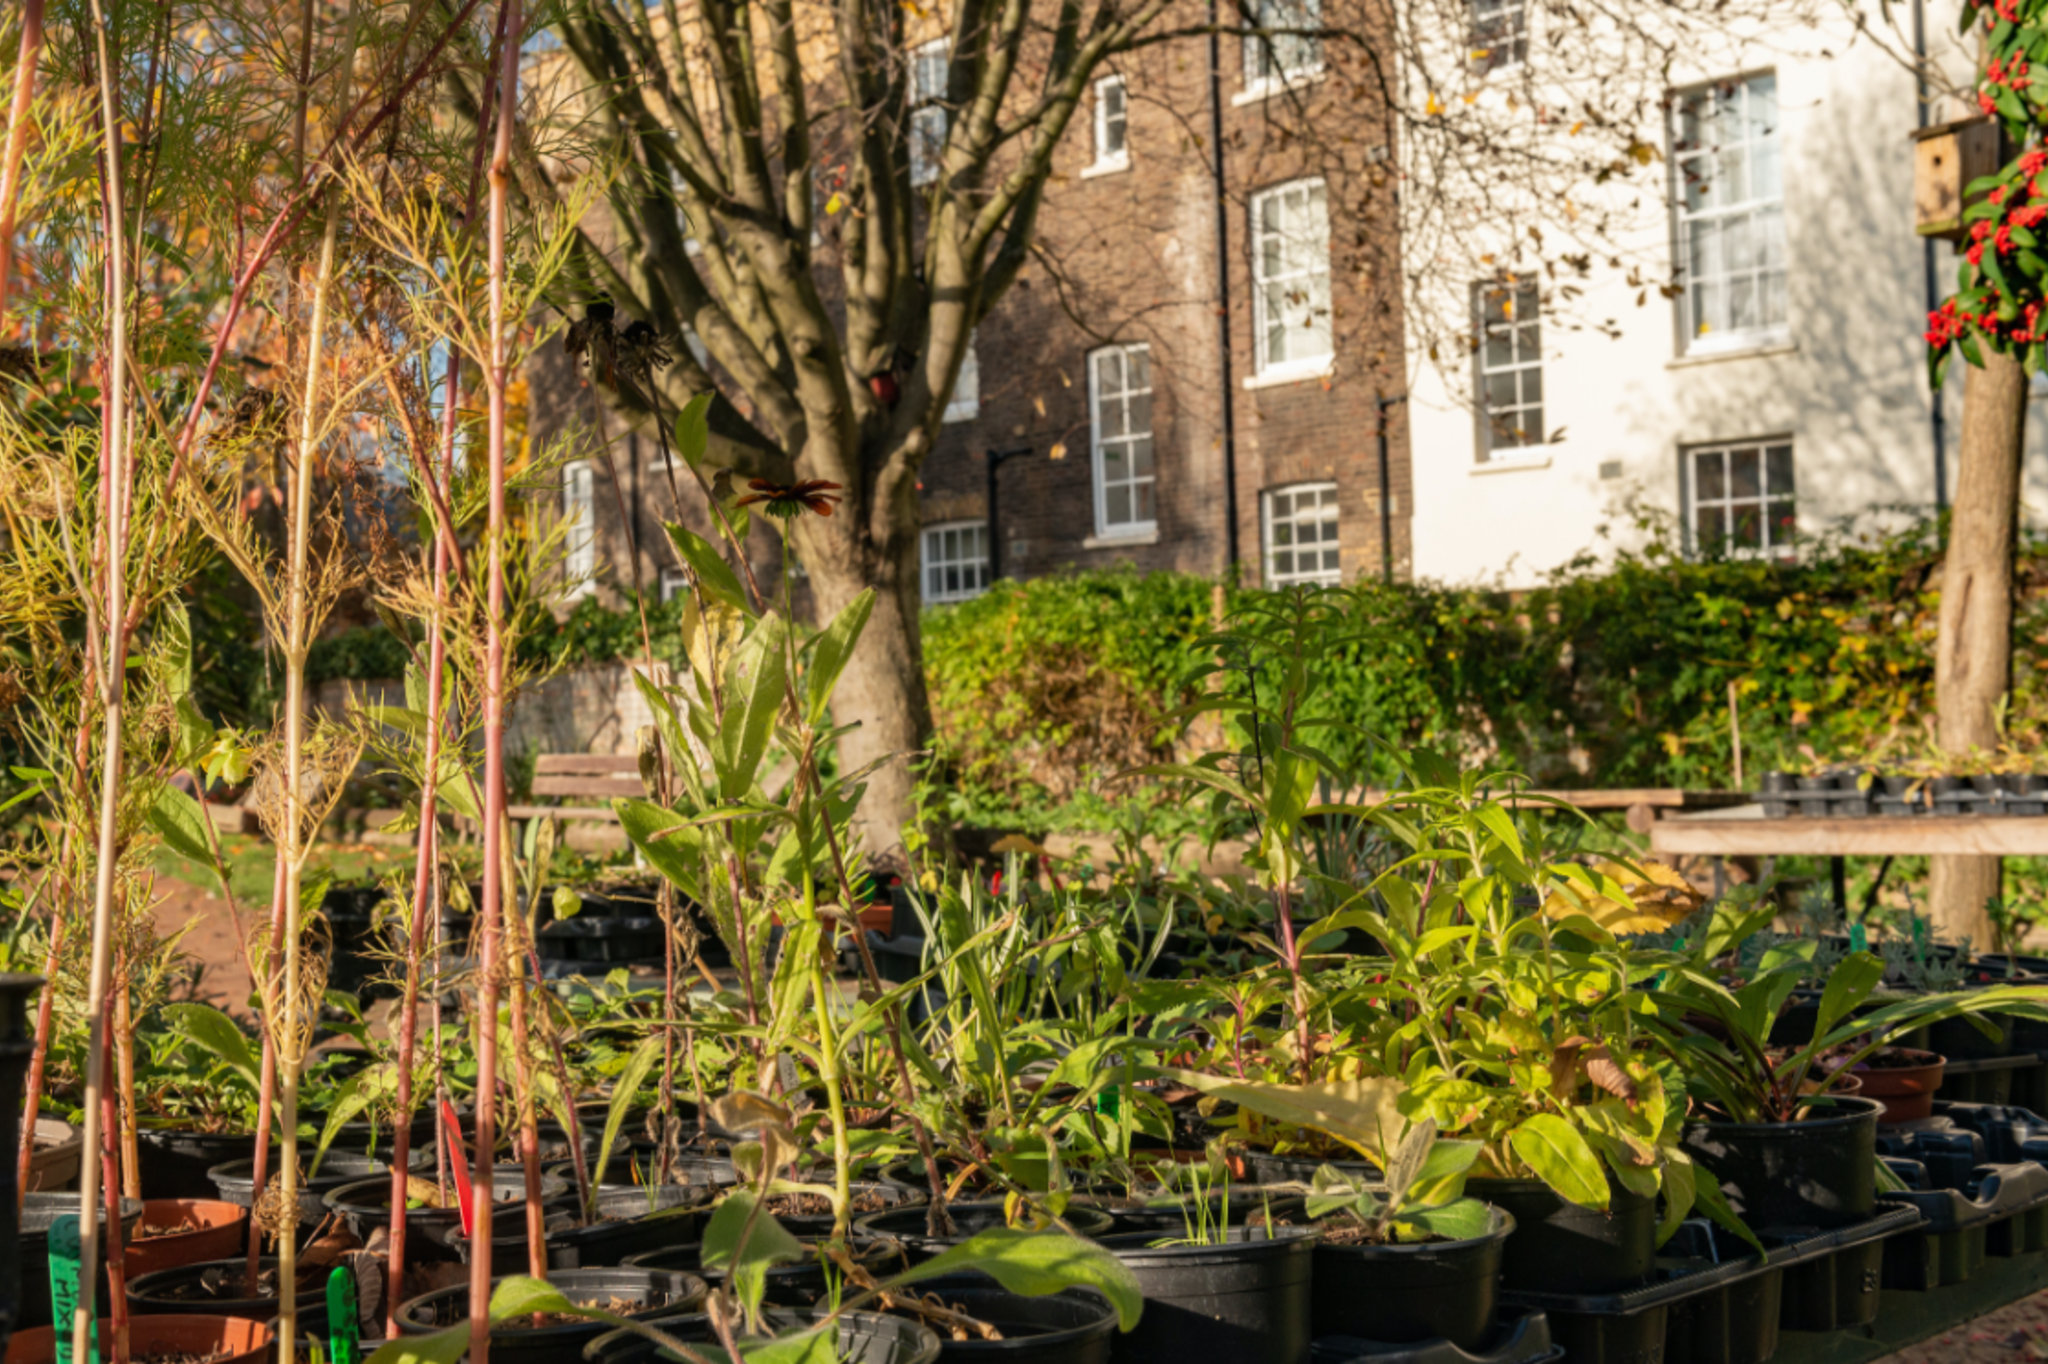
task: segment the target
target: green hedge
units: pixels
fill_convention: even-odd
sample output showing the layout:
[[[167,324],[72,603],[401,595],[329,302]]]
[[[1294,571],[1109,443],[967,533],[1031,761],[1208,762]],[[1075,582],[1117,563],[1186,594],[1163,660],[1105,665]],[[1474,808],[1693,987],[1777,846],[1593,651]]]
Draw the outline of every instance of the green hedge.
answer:
[[[1719,786],[1732,783],[1728,685],[1737,686],[1747,773],[1836,756],[1904,755],[1927,742],[1939,571],[1937,527],[1929,522],[1884,535],[1838,536],[1809,545],[1798,564],[1681,556],[1653,523],[1647,548],[1571,564],[1538,589],[1517,593],[1426,584],[1360,584],[1332,595],[1341,624],[1323,656],[1319,709],[1400,747],[1428,745],[1516,765],[1547,784]],[[1183,681],[1203,659],[1193,643],[1212,632],[1213,584],[1195,576],[1119,570],[1000,582],[977,600],[926,611],[923,640],[944,769],[962,814],[1019,815],[1043,825],[1054,807],[1085,797],[1099,777],[1171,748],[1174,710],[1193,698]],[[573,667],[639,653],[638,616],[584,600],[555,628],[524,646]],[[2035,679],[2048,649],[2048,547],[2023,541],[2013,732],[2039,710]],[[324,641],[316,651],[315,676],[391,676],[404,653],[373,630]],[[1384,755],[1359,737],[1333,740],[1365,777],[1390,775]],[[649,607],[659,653],[680,656],[679,606]]]

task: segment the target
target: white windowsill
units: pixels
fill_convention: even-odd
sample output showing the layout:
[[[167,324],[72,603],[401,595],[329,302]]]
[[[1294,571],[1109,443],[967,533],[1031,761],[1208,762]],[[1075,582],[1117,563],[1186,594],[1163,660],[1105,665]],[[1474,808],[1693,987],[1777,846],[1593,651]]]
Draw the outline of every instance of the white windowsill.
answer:
[[[962,405],[949,404],[942,415],[942,424],[955,424],[977,420],[979,416],[979,406],[977,402],[972,408]]]
[[[1320,66],[1286,73],[1277,77],[1267,77],[1247,83],[1241,91],[1232,97],[1232,107],[1241,107],[1265,101],[1280,93],[1303,88],[1327,79],[1327,71]]]
[[[1477,462],[1468,469],[1468,473],[1475,476],[1529,470],[1544,469],[1552,466],[1552,457],[1548,452],[1534,455],[1525,454],[1496,456],[1484,462]]]
[[[1326,377],[1334,370],[1334,352],[1327,355],[1273,365],[1253,375],[1246,376],[1241,383],[1247,391],[1290,384]]]
[[[1080,171],[1080,178],[1084,180],[1128,172],[1131,168],[1131,161],[1128,153],[1121,156],[1098,161]]]
[[[1794,353],[1798,350],[1797,343],[1785,337],[1761,337],[1749,344],[1734,344],[1725,349],[1713,349],[1691,352],[1667,361],[1666,369],[1677,369],[1732,360],[1763,358]]]
[[[1158,544],[1160,537],[1156,524],[1147,529],[1115,532],[1088,536],[1082,543],[1082,548],[1090,550],[1143,546]]]

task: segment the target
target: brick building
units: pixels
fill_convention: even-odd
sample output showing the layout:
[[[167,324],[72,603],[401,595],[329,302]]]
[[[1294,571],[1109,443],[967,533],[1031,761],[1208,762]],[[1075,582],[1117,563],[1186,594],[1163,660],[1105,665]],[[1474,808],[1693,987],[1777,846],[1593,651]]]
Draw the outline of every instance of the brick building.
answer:
[[[925,600],[971,596],[986,583],[992,547],[998,574],[1016,578],[1120,563],[1218,576],[1235,560],[1245,582],[1346,581],[1409,567],[1410,456],[1400,407],[1389,404],[1385,469],[1380,458],[1378,394],[1402,391],[1397,246],[1385,166],[1383,124],[1347,99],[1312,40],[1254,44],[1227,37],[1218,42],[1220,110],[1213,109],[1209,46],[1197,38],[1140,50],[1100,79],[1061,149],[1042,215],[1039,259],[983,323],[922,482]],[[1220,111],[1223,195],[1219,214],[1212,120]],[[997,460],[994,535],[990,535],[990,451],[1018,453]],[[1234,466],[1235,538],[1226,471]]]
[[[1301,37],[1262,41],[1181,37],[1118,58],[1096,82],[1061,145],[1041,211],[1036,257],[981,325],[920,484],[924,600],[933,604],[978,594],[994,571],[1017,578],[1121,563],[1219,576],[1235,570],[1244,582],[1332,582],[1409,571],[1410,468],[1404,411],[1376,398],[1404,390],[1398,244],[1385,121],[1363,90],[1362,58]],[[677,512],[656,439],[607,414],[612,458],[573,461],[563,471],[563,512],[573,522],[569,570],[604,596],[633,582],[628,544],[637,544],[642,585],[665,596],[682,584],[660,530]],[[594,409],[583,374],[552,346],[528,363],[535,436],[543,440],[589,425]],[[749,551],[764,586],[775,581],[781,550],[773,533],[757,525]],[[945,39],[912,52],[913,85],[943,82]],[[688,472],[678,469],[685,523],[710,532]],[[995,535],[990,535],[990,450],[1012,452],[995,473]],[[1190,3],[1169,25],[1199,25],[1204,11]],[[946,110],[928,103],[913,118],[943,120]],[[913,124],[913,179],[925,173]]]

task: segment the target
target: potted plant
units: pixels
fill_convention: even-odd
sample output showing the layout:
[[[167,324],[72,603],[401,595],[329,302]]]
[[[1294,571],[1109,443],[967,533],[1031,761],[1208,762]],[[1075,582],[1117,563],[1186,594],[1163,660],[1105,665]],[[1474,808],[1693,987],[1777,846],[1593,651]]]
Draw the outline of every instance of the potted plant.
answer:
[[[272,1323],[241,1317],[201,1314],[181,1314],[165,1316],[130,1316],[127,1320],[129,1353],[132,1359],[201,1359],[213,1364],[266,1364],[276,1356],[275,1331]],[[46,1325],[16,1331],[7,1346],[7,1364],[57,1364],[55,1328]],[[104,1343],[112,1339],[113,1321],[103,1317],[97,1321],[97,1339]]]
[[[224,1201],[196,1199],[150,1199],[143,1202],[143,1213],[131,1239],[125,1239],[124,1272],[132,1278],[157,1271],[231,1256],[247,1239],[248,1207]]]
[[[1769,1042],[1780,1013],[1805,973],[1804,962],[1788,955],[1736,986],[1724,982],[1715,962],[1771,920],[1773,909],[1748,912],[1726,904],[1690,952],[1682,954],[1651,998],[1658,1012],[1642,1025],[1667,1037],[1685,1068],[1687,1087],[1699,1107],[1684,1129],[1686,1150],[1719,1179],[1728,1201],[1752,1226],[1835,1228],[1866,1219],[1874,1212],[1876,1128],[1880,1104],[1839,1094],[1842,1084],[1865,1059],[1900,1036],[1939,1021],[2001,1009],[2038,1015],[2046,1009],[2038,991],[2014,985],[1901,999],[1862,1011],[1885,975],[1885,963],[1873,953],[1852,951],[1833,970],[1818,1002],[1813,1036],[1802,1045],[1778,1050]]]
[[[1314,1250],[1313,1327],[1315,1337],[1345,1335],[1399,1344],[1444,1339],[1465,1350],[1479,1346],[1493,1331],[1503,1245],[1515,1228],[1511,1215],[1462,1194],[1465,1175],[1480,1153],[1479,1142],[1437,1141],[1434,1121],[1425,1119],[1411,1128],[1393,1152],[1384,1185],[1376,1190],[1327,1166],[1314,1176],[1305,1211],[1323,1226]]]
[[[130,1310],[139,1315],[216,1315],[268,1321],[280,1315],[279,1260],[265,1256],[258,1262],[255,1282],[251,1283],[246,1255],[206,1262],[189,1263],[140,1275],[126,1284]],[[294,1276],[296,1288],[292,1295],[298,1321],[314,1332],[325,1332],[327,1308],[326,1280],[333,1263],[309,1254]]]
[[[1941,1086],[1946,1060],[1937,1053],[1904,1047],[1885,1046],[1854,1062],[1854,1077],[1861,1082],[1856,1094],[1881,1104],[1880,1125],[1889,1125],[1918,1121],[1931,1116],[1935,1095]],[[1837,1065],[1846,1063],[1846,1058],[1822,1064]]]

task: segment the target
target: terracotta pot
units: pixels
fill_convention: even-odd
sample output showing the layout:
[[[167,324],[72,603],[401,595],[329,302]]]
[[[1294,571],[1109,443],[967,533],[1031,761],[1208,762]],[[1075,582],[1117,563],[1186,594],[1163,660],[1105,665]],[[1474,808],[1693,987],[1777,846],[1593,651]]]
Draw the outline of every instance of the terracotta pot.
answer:
[[[875,932],[885,937],[890,935],[893,924],[893,908],[888,904],[864,906],[859,913],[859,920],[863,929]]]
[[[1934,1052],[1891,1049],[1893,1055],[1912,1057],[1921,1062],[1917,1065],[1884,1067],[1859,1066],[1855,1076],[1861,1081],[1860,1096],[1879,1101],[1883,1106],[1880,1124],[1895,1124],[1931,1117],[1934,1098],[1943,1081],[1946,1059]]]
[[[137,1316],[129,1319],[131,1356],[183,1354],[204,1358],[227,1350],[227,1355],[215,1364],[265,1364],[275,1353],[273,1325],[243,1318],[197,1315],[172,1316]],[[55,1364],[54,1327],[44,1326],[18,1331],[9,1343],[4,1364]],[[112,1322],[102,1318],[98,1325],[100,1341],[111,1340]]]
[[[146,1199],[138,1232],[153,1227],[177,1226],[181,1229],[172,1233],[139,1238],[125,1247],[124,1272],[129,1278],[195,1263],[232,1258],[246,1247],[248,1209],[229,1202],[197,1199]]]
[[[79,1172],[82,1148],[82,1133],[77,1126],[57,1118],[39,1116],[36,1122],[36,1148],[29,1168],[26,1192],[74,1190]]]

